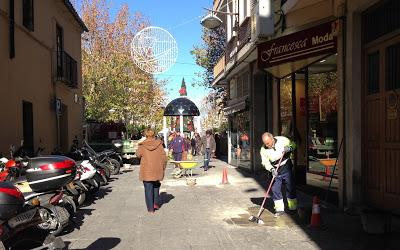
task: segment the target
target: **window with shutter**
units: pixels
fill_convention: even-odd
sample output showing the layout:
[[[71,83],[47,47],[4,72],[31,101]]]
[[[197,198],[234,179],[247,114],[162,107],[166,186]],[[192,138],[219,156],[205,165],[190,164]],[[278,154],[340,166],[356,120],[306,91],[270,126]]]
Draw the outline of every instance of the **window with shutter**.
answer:
[[[23,24],[28,30],[33,31],[34,31],[34,0],[23,0]]]

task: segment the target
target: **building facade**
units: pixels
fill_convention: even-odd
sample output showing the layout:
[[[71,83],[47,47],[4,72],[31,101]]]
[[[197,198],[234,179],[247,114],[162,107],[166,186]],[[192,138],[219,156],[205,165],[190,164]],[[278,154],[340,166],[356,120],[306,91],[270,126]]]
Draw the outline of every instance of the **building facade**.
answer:
[[[230,101],[227,110],[232,122],[231,133],[234,134],[235,114],[249,110],[251,167],[252,172],[260,168],[260,161],[256,157],[261,143],[260,134],[264,131],[271,131],[276,135],[285,135],[295,141],[298,147],[294,158],[296,179],[298,186],[310,186],[322,190],[327,189],[332,178],[331,188],[340,207],[360,207],[366,205],[397,213],[400,207],[400,182],[394,181],[400,177],[400,118],[398,114],[400,105],[399,89],[400,55],[399,45],[400,19],[396,18],[400,10],[400,2],[394,1],[358,0],[354,1],[336,0],[288,0],[284,1],[258,1],[258,5],[250,1],[246,1],[250,7],[250,33],[247,44],[240,47],[240,42],[234,42],[236,49],[232,49],[228,38],[225,56],[234,57],[233,61],[225,59],[225,64],[220,63],[215,66],[215,84],[223,85],[231,93],[235,91],[233,82],[240,80],[240,73],[247,68],[249,72],[249,92],[247,102],[239,97]],[[259,4],[268,10],[264,20],[260,20],[263,14]],[[214,7],[217,11],[224,4],[214,0]],[[270,32],[268,18],[273,21],[274,31]],[[245,47],[255,48],[248,54],[242,52]],[[240,18],[242,2],[236,1]],[[259,30],[260,22],[267,28]],[[237,28],[240,40],[240,22]],[[245,56],[241,62],[241,52]]]
[[[44,148],[44,153],[49,153],[54,150],[68,151],[73,139],[82,137],[83,100],[82,95],[81,58],[81,34],[87,29],[70,2],[66,0],[47,1],[36,1],[32,0],[16,1],[0,1],[0,91],[2,95],[0,109],[2,116],[0,126],[0,151],[7,156],[10,145],[19,146],[22,140],[29,154],[33,155],[39,147]]]

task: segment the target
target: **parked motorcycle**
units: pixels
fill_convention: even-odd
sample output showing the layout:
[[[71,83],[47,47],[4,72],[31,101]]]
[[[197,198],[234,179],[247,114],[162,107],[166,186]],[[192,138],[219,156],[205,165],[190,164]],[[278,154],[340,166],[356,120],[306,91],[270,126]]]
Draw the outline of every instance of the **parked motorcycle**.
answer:
[[[86,150],[89,155],[93,157],[97,162],[98,165],[99,163],[107,165],[110,170],[110,174],[114,175],[119,174],[122,160],[122,157],[115,151],[111,149],[112,150],[106,150],[101,152],[97,152],[85,141],[83,141],[83,145],[82,149]]]
[[[45,225],[55,225],[49,229],[53,229],[52,233],[55,234],[59,233],[63,229],[60,225],[68,223],[68,217],[65,217],[65,210],[63,219],[63,209],[56,206],[62,197],[58,194],[53,194],[46,203],[41,203],[38,198],[31,199],[31,202],[27,202],[22,192],[10,182],[0,182],[0,248],[7,249],[12,248],[22,239],[11,239],[18,233],[35,226],[39,227]]]

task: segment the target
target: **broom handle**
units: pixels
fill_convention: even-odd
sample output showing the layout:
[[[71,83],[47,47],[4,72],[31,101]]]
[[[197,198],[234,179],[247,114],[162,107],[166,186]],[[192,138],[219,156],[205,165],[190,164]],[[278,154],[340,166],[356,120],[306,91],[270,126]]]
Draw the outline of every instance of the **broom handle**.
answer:
[[[264,204],[265,204],[267,198],[273,183],[275,179],[275,176],[273,176],[270,183],[265,196],[260,209],[257,217],[261,217],[260,216],[264,208]],[[285,154],[286,153],[283,153],[279,161],[278,166],[276,169],[277,173],[280,167],[281,162]]]

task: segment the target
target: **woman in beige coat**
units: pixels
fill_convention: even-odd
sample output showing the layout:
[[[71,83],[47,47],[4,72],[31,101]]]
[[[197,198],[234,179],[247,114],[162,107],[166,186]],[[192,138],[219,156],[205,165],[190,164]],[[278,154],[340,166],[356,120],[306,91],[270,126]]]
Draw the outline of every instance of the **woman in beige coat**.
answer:
[[[162,181],[164,177],[165,170],[167,158],[162,143],[162,141],[155,139],[155,135],[154,131],[150,129],[145,129],[145,135],[146,139],[140,143],[138,149],[136,153],[137,157],[140,158],[140,168],[139,179],[143,182],[145,190],[145,199],[148,211],[153,214],[156,209],[159,209],[160,205],[159,190],[161,185],[160,181]]]

